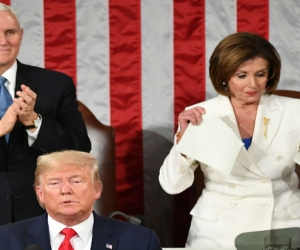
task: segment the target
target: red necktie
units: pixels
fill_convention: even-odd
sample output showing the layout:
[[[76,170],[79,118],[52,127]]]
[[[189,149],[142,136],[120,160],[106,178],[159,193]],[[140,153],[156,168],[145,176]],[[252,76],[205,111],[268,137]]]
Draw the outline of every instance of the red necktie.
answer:
[[[64,235],[65,235],[65,237],[61,245],[60,244],[59,250],[74,250],[74,249],[71,244],[70,241],[70,240],[73,236],[77,235],[76,231],[75,231],[71,228],[66,228],[64,229],[60,232],[60,233]]]

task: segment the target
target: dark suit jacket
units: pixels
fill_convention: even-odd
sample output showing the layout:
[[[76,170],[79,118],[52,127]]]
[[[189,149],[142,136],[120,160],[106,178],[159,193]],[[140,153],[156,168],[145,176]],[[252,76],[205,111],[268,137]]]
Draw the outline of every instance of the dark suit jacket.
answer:
[[[159,239],[154,231],[144,227],[113,219],[101,217],[94,213],[94,219],[93,234],[91,250],[107,250],[106,245],[107,244],[111,245],[113,250],[161,250]],[[0,226],[0,249],[11,250],[24,250],[26,246],[33,244],[37,244],[41,246],[43,250],[51,250],[48,223],[48,214],[46,213],[40,216],[18,222]]]
[[[27,85],[37,94],[37,98],[35,106],[35,112],[41,114],[43,121],[37,139],[31,147],[28,144],[28,135],[23,125],[19,122],[16,123],[10,134],[9,144],[7,145],[4,136],[0,138],[0,225],[11,222],[13,217],[16,221],[36,216],[44,213],[37,201],[33,187],[34,179],[34,174],[36,167],[36,160],[39,155],[50,152],[66,149],[74,149],[89,152],[91,148],[85,125],[76,101],[76,89],[72,80],[70,77],[62,73],[22,64],[18,62],[16,82],[16,87],[15,91],[21,90],[21,84]]]

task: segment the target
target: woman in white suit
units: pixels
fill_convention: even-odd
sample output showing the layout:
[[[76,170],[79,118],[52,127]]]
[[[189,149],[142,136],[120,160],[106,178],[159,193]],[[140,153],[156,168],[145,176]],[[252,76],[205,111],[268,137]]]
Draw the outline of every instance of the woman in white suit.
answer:
[[[194,180],[194,171],[199,165],[204,174],[205,180],[205,187],[200,197],[191,212],[192,220],[187,241],[186,247],[206,249],[208,248],[235,249],[235,238],[241,233],[281,228],[300,227],[300,195],[294,159],[299,150],[300,140],[300,100],[272,95],[279,82],[281,65],[280,57],[275,48],[264,38],[256,34],[241,32],[226,36],[216,47],[210,59],[209,73],[213,86],[220,96],[187,108],[178,117],[179,127],[174,140],[174,145],[164,162],[160,170],[159,180],[162,187],[168,194],[177,194],[191,186]],[[184,135],[189,123],[200,126],[204,113],[219,117],[231,128],[238,139],[245,144],[240,150],[229,174],[225,174],[217,169],[180,153],[176,149],[177,144]],[[212,152],[213,157],[218,157],[218,152]]]

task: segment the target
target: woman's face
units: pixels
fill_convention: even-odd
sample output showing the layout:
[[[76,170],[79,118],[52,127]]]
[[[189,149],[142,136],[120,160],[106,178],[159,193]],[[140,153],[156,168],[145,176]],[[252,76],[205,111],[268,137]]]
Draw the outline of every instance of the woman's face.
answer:
[[[266,86],[268,80],[269,66],[268,62],[265,59],[258,57],[248,60],[240,65],[235,73],[231,77],[228,82],[229,88],[231,95],[231,101],[236,103],[245,104],[254,104],[259,102],[261,96],[264,94]]]

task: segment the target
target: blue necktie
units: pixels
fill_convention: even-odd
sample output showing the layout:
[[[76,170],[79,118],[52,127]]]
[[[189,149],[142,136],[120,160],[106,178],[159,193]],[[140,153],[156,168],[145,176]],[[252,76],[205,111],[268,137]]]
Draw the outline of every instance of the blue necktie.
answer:
[[[6,78],[5,78],[2,76],[0,76],[0,114],[1,120],[4,115],[7,109],[12,103],[12,99],[7,89],[4,84],[6,82]],[[7,143],[9,140],[9,134],[6,134],[5,136]]]

